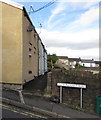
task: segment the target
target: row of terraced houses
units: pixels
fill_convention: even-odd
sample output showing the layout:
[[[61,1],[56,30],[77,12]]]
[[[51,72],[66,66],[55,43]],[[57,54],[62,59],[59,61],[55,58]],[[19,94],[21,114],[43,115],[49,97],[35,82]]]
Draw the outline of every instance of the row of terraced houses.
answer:
[[[0,83],[5,86],[5,85],[9,87],[15,87],[15,85],[17,89],[22,89],[23,85],[24,84],[29,81],[33,79],[38,76],[43,75],[47,72],[47,52],[43,43],[39,35],[35,29],[35,27],[32,22],[24,6],[14,2],[4,0],[0,0],[0,15],[2,19],[0,25],[0,29],[2,32],[2,39],[0,39],[0,41],[2,44],[1,48],[0,48],[2,52],[2,59],[1,57],[2,62],[0,64],[2,68],[1,73]]]

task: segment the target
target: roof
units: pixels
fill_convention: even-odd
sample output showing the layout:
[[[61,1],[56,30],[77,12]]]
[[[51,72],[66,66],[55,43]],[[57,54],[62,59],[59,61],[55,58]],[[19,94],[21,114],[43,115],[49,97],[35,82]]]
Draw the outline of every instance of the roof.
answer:
[[[58,56],[59,59],[68,59],[68,57],[66,56]]]
[[[23,9],[24,6],[15,2],[14,2],[10,0],[0,0],[0,2],[2,2],[12,6],[20,9]]]
[[[71,61],[77,61],[78,62],[82,60],[79,58],[69,58],[69,61],[73,62]]]
[[[93,61],[97,64],[100,64],[101,62],[101,61]]]
[[[92,59],[81,59],[81,62],[86,63],[94,63],[94,60]]]

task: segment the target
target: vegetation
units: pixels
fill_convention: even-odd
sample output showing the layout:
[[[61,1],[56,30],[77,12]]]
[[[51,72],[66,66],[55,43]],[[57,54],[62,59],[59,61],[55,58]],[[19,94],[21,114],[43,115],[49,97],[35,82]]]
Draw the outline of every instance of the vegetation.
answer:
[[[101,63],[100,61],[99,66],[101,69]]]
[[[54,65],[58,59],[58,56],[55,54],[51,54],[53,55],[48,54],[47,59],[48,69],[50,69],[54,67]]]
[[[83,66],[78,63],[76,63],[75,68],[84,68],[86,66]]]

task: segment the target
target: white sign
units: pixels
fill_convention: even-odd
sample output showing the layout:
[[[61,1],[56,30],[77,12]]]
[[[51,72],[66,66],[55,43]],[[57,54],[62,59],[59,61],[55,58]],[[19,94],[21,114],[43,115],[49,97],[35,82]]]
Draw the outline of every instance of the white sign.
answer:
[[[86,85],[76,84],[63,83],[57,83],[57,86],[65,87],[69,87],[82,88],[86,88]]]

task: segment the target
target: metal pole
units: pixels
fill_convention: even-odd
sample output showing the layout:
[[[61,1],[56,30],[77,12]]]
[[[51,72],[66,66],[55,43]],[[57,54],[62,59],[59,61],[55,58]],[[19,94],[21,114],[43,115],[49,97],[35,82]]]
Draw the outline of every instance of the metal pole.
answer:
[[[62,85],[60,88],[60,103],[62,103]]]
[[[80,90],[80,106],[82,109],[82,87]]]

